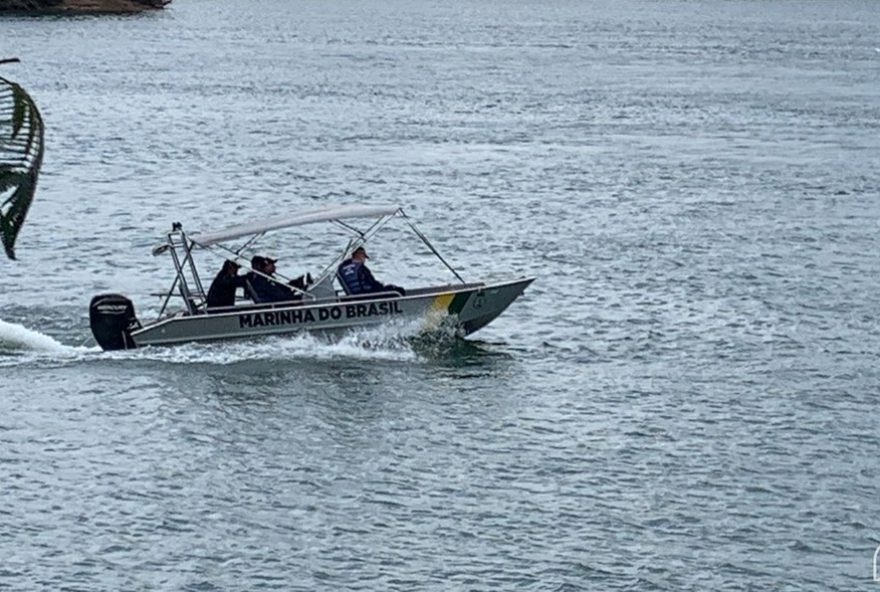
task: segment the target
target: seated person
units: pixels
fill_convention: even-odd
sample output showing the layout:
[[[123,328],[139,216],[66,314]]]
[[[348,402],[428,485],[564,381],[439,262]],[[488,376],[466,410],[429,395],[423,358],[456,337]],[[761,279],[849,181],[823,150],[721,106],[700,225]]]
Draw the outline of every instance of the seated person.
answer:
[[[219,272],[212,282],[207,295],[206,302],[207,307],[211,308],[218,307],[229,307],[235,305],[236,293],[236,288],[245,288],[246,284],[246,277],[237,275],[240,267],[238,263],[232,260],[226,260]]]
[[[389,284],[383,284],[377,281],[365,264],[365,260],[369,258],[364,247],[359,245],[353,252],[351,258],[344,260],[337,269],[337,275],[346,293],[350,295],[368,294],[382,292],[394,292],[401,296],[405,296],[405,290],[401,287]]]
[[[252,260],[251,266],[254,271],[248,273],[246,277],[253,291],[256,303],[266,303],[298,300],[302,299],[302,294],[285,286],[274,279],[276,260],[267,257],[255,256]],[[310,280],[310,276],[302,276],[289,282],[289,285],[304,291]]]

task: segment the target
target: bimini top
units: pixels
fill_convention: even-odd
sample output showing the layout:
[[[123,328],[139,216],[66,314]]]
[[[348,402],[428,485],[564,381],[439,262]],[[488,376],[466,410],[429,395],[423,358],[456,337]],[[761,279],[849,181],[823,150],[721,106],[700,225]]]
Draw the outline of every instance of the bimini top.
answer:
[[[251,222],[231,227],[217,232],[196,234],[189,237],[196,245],[205,247],[240,237],[257,235],[268,231],[302,225],[343,219],[364,218],[378,218],[402,213],[402,207],[394,205],[344,205],[340,206],[328,206],[291,215]]]

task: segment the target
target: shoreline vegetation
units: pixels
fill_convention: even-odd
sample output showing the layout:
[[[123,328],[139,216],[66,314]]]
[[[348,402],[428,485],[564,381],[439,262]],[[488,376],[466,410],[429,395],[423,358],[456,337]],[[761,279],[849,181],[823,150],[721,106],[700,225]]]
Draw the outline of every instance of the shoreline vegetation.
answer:
[[[90,14],[113,13],[132,13],[163,8],[172,0],[0,0],[0,14],[9,13],[38,15],[51,14]]]

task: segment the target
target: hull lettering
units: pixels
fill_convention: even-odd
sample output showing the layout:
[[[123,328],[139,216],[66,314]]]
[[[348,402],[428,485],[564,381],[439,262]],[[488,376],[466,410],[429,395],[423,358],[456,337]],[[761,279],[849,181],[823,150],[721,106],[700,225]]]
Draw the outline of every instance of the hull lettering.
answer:
[[[378,303],[350,304],[315,310],[309,309],[299,309],[246,313],[238,315],[239,329],[272,326],[283,326],[303,324],[332,320],[364,318],[383,316],[391,316],[403,313],[402,312],[397,301],[383,301]]]

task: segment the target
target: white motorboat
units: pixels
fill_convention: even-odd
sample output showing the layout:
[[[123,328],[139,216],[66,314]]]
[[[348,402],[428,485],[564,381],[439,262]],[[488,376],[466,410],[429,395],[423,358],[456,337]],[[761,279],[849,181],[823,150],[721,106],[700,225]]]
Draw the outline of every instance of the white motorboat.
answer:
[[[440,254],[399,206],[348,205],[321,208],[281,217],[239,225],[216,232],[187,234],[179,223],[174,224],[165,241],[153,248],[153,255],[169,254],[175,271],[171,289],[162,294],[164,300],[157,319],[144,323],[137,319],[132,301],[120,294],[104,294],[93,297],[90,308],[90,323],[95,339],[104,350],[112,350],[207,341],[252,338],[270,335],[290,334],[303,331],[336,334],[358,328],[403,320],[423,320],[426,330],[439,325],[451,326],[462,335],[471,334],[494,320],[532,283],[533,276],[486,282],[467,282]],[[255,241],[268,232],[324,223],[343,229],[350,238],[345,246],[308,287],[301,289],[285,284],[292,294],[289,301],[265,303],[244,300],[228,307],[212,308],[207,306],[207,297],[195,261],[194,253],[199,250],[213,250],[229,260],[244,261],[246,252],[253,249]],[[407,289],[404,297],[395,292],[349,294],[336,274],[339,263],[356,248],[363,245],[392,220],[402,220],[456,278],[458,282]],[[170,305],[173,297],[183,305],[174,311]]]

